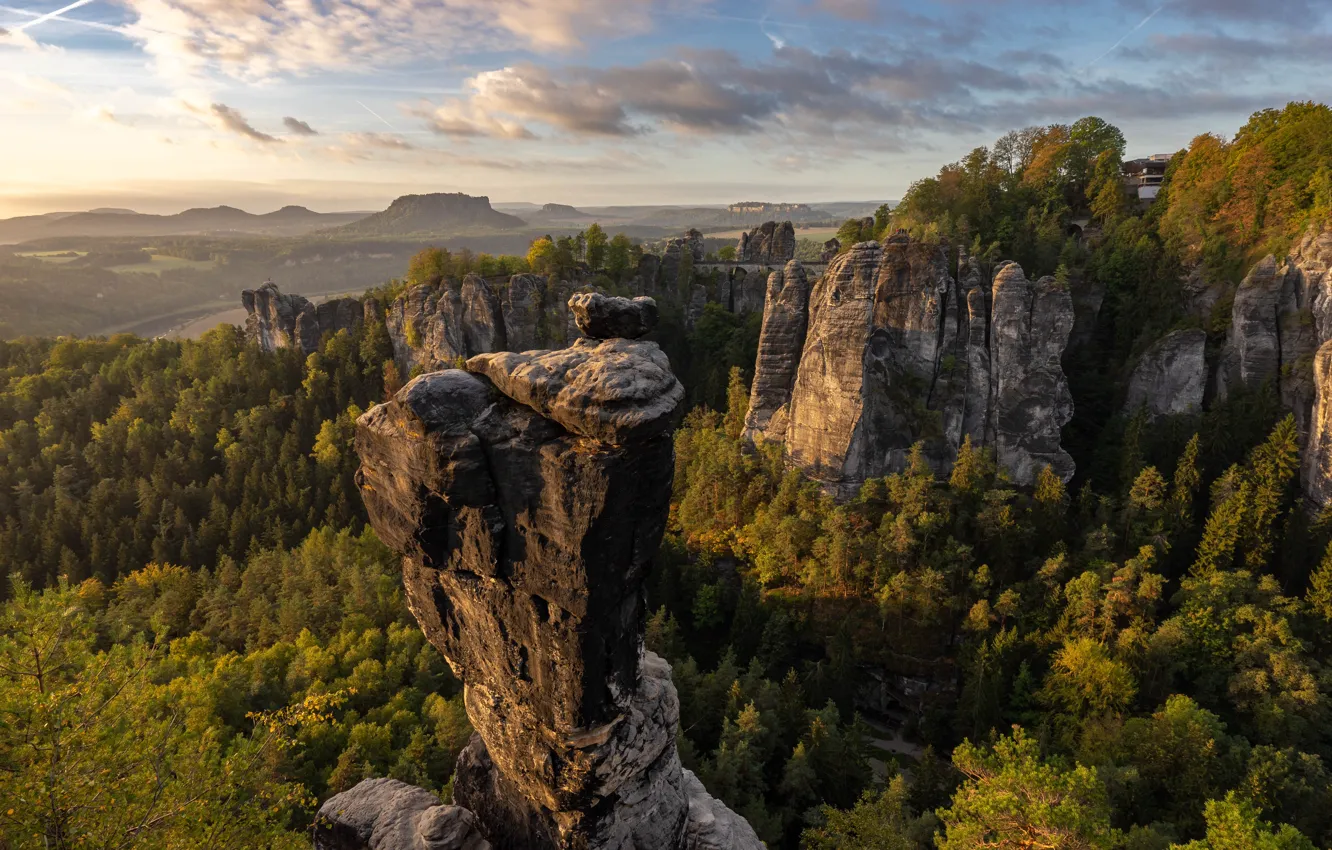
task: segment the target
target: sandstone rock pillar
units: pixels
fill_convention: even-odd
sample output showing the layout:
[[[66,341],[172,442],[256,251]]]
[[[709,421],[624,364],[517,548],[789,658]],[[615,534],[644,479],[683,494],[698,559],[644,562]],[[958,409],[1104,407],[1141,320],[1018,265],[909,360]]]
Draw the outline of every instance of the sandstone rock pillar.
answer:
[[[674,745],[679,708],[668,665],[643,649],[643,582],[664,530],[673,474],[673,432],[685,393],[655,343],[613,338],[579,340],[568,350],[479,355],[465,369],[425,374],[358,420],[357,446],[362,462],[359,479],[371,523],[383,541],[403,555],[404,583],[413,615],[465,684],[465,705],[477,733],[458,761],[453,801],[474,814],[484,836],[497,848],[622,848],[626,850],[762,846],[746,822],[712,799],[681,765]],[[642,303],[596,297],[580,299],[573,312],[591,332],[641,327],[656,314]]]

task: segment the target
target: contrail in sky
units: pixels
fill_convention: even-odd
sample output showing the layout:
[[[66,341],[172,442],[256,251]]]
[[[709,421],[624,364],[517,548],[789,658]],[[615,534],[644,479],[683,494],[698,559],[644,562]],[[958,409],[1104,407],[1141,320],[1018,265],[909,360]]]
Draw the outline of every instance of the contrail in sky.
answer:
[[[56,19],[66,13],[94,2],[94,0],[75,0],[75,2],[57,10],[37,17],[15,28],[15,32],[22,32],[34,26]]]
[[[1108,56],[1121,46],[1128,38],[1141,29],[1166,7],[1163,4],[1148,15],[1141,22],[1122,37],[1111,47],[1102,54],[1081,69],[1084,72],[1092,67]]]
[[[364,109],[383,123],[391,130],[396,133],[397,132],[396,128],[388,122],[380,115],[362,102],[358,100],[356,102]]]

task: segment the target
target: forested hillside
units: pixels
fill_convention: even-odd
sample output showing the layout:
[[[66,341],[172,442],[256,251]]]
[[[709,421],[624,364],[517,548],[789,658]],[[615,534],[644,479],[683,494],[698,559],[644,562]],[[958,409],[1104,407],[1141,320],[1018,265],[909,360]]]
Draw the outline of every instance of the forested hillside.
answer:
[[[870,480],[841,503],[783,461],[779,447],[744,440],[757,323],[709,306],[690,331],[666,318],[659,334],[696,407],[676,435],[676,473],[668,532],[649,583],[647,645],[672,663],[681,701],[680,756],[713,793],[745,817],[772,848],[1310,848],[1332,844],[1332,738],[1327,734],[1332,677],[1322,661],[1332,644],[1332,520],[1309,512],[1298,489],[1299,430],[1271,386],[1235,393],[1204,411],[1150,421],[1123,408],[1124,373],[1142,348],[1171,328],[1201,321],[1185,307],[1188,275],[1230,287],[1257,253],[1279,250],[1328,212],[1328,109],[1300,104],[1256,116],[1232,142],[1203,135],[1173,161],[1157,203],[1139,211],[1121,191],[1122,135],[1095,119],[1015,133],[916,184],[898,209],[843,228],[848,239],[880,237],[899,227],[977,256],[1018,259],[1032,273],[1104,288],[1104,304],[1083,348],[1068,355],[1077,415],[1064,437],[1080,471],[1070,486],[1047,469],[1033,488],[1015,488],[989,452],[964,443],[946,480],[937,480],[917,451],[905,473]],[[315,802],[368,776],[392,776],[447,794],[454,758],[470,733],[455,680],[407,613],[394,559],[364,526],[351,441],[354,418],[383,399],[392,354],[381,325],[325,336],[316,353],[262,352],[236,329],[218,329],[199,342],[28,339],[0,344],[0,568],[11,577],[0,613],[0,847],[144,847],[303,847]],[[1069,225],[1085,216],[1100,236],[1080,237]]]

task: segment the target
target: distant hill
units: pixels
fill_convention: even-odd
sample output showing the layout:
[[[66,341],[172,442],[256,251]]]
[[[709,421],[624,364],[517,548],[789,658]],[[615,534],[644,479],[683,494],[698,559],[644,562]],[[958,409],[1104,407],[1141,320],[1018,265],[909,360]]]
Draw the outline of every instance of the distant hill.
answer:
[[[0,220],[0,244],[13,244],[51,237],[150,237],[174,235],[230,235],[299,236],[321,229],[347,224],[364,217],[366,213],[317,213],[300,206],[288,206],[271,213],[256,215],[231,207],[222,206],[213,208],[195,208],[170,216],[144,214],[122,209],[101,209],[83,212],[45,214]]]
[[[432,234],[444,235],[464,230],[512,230],[525,227],[526,223],[523,219],[493,210],[487,197],[474,197],[459,193],[436,193],[423,195],[409,195],[398,198],[385,210],[331,231],[330,235],[368,237],[427,235]]]

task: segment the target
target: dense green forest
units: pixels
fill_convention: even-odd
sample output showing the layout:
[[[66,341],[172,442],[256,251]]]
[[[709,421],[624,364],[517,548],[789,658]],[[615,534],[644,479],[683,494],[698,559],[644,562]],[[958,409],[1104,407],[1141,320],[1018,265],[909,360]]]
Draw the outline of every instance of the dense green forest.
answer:
[[[1107,296],[1090,350],[1068,364],[1080,412],[1065,438],[1081,469],[1072,487],[1047,473],[1033,490],[1013,488],[988,452],[964,445],[949,481],[936,481],[922,460],[840,504],[784,464],[775,446],[747,446],[741,436],[758,323],[710,307],[690,331],[667,303],[658,336],[686,384],[693,409],[679,431],[670,524],[649,587],[648,645],[672,662],[682,708],[680,755],[714,793],[745,816],[773,848],[1307,848],[1332,844],[1331,672],[1321,662],[1332,641],[1332,521],[1308,514],[1297,493],[1297,431],[1269,387],[1234,396],[1205,413],[1153,423],[1121,414],[1115,388],[1137,350],[1188,318],[1179,293],[1181,269],[1200,267],[1220,285],[1233,285],[1245,262],[1326,215],[1329,110],[1300,104],[1256,116],[1232,142],[1204,135],[1172,161],[1161,197],[1146,211],[1132,207],[1118,186],[1123,136],[1098,120],[1013,133],[914,186],[899,208],[843,228],[867,239],[899,226],[981,256],[1018,258],[1029,270],[1103,284]],[[0,344],[0,569],[10,576],[0,613],[0,847],[300,847],[317,800],[369,776],[394,776],[447,794],[453,759],[470,733],[453,678],[406,613],[394,559],[364,526],[350,445],[354,417],[384,397],[388,342],[381,327],[325,337],[317,354],[263,353],[227,327],[194,342],[24,339]],[[584,239],[533,245],[532,265],[584,261],[618,287],[622,246]],[[1071,237],[1067,222],[1089,211],[1102,235],[1096,241]],[[1267,162],[1258,185],[1236,163]],[[439,274],[420,257],[406,278]]]

